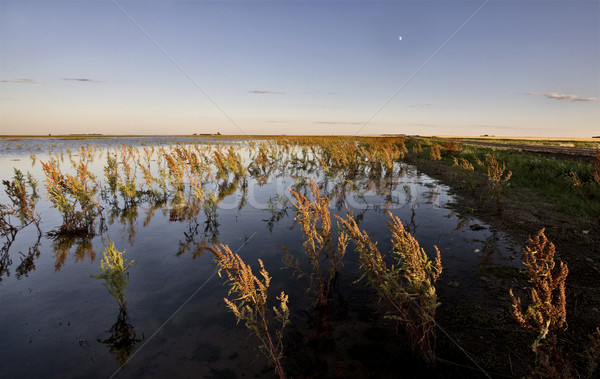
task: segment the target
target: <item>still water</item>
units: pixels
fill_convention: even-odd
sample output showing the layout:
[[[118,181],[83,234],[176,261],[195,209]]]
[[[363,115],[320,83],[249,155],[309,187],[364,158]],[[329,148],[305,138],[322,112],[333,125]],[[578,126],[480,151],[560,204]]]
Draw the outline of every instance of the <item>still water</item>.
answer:
[[[291,323],[284,334],[285,353],[284,366],[291,376],[393,376],[393,367],[386,359],[413,365],[415,360],[404,356],[406,342],[394,340],[395,326],[383,318],[374,293],[362,282],[355,283],[361,277],[357,256],[349,245],[325,324],[312,308],[307,278],[291,279],[291,270],[282,268],[283,245],[298,259],[304,271],[310,271],[302,247],[304,239],[300,225],[295,221],[289,188],[302,189],[302,182],[312,177],[331,198],[331,214],[344,216],[346,203],[383,253],[390,250],[390,233],[386,225],[388,210],[398,217],[429,254],[437,244],[441,252],[444,270],[438,285],[442,306],[469,292],[475,298],[483,291],[474,272],[481,265],[496,261],[516,265],[516,249],[505,236],[475,219],[461,217],[447,206],[454,200],[447,187],[400,160],[379,175],[360,175],[319,170],[309,165],[285,164],[261,172],[249,170],[245,178],[204,177],[203,186],[206,194],[213,192],[219,199],[215,210],[178,213],[172,203],[155,204],[141,201],[126,211],[122,201],[109,205],[110,195],[98,201],[103,205],[104,229],[90,238],[60,239],[47,234],[61,226],[62,218],[46,196],[44,173],[40,163],[55,159],[64,172],[73,172],[68,155],[77,162],[79,146],[95,146],[89,167],[104,190],[107,186],[103,171],[108,153],[118,154],[124,143],[139,152],[145,147],[202,146],[201,151],[210,155],[216,143],[232,144],[246,168],[256,159],[256,147],[246,141],[221,141],[154,138],[108,138],[100,139],[66,140],[44,139],[0,141],[0,173],[3,180],[12,180],[14,167],[37,178],[40,195],[36,208],[40,217],[41,236],[33,224],[20,231],[8,250],[2,249],[0,280],[0,377],[177,377],[270,377],[274,371],[258,350],[256,339],[230,314],[223,301],[228,289],[224,279],[217,275],[212,255],[202,247],[214,243],[226,244],[256,270],[259,257],[273,278],[269,294],[273,299],[283,289],[290,295]],[[127,262],[134,260],[126,293],[127,308],[122,311],[98,278],[101,258],[109,237]],[[301,156],[301,146],[282,151],[277,159],[290,163],[289,155]],[[9,201],[3,192],[0,196],[3,205]],[[303,156],[310,158],[314,152],[304,150]],[[156,150],[149,161],[154,162],[159,154]],[[143,181],[138,171],[138,183]]]

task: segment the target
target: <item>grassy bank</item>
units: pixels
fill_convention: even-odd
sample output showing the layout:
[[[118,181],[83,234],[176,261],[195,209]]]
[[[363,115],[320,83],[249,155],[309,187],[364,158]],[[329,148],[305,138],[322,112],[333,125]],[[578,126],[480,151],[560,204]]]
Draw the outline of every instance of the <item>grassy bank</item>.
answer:
[[[464,158],[472,164],[475,172],[479,174],[475,177],[477,189],[475,196],[485,197],[485,189],[487,170],[484,163],[487,155],[492,153],[497,160],[506,163],[507,169],[513,173],[505,189],[505,196],[513,201],[522,202],[523,209],[527,210],[533,207],[548,207],[554,213],[556,218],[564,218],[577,223],[583,227],[598,227],[600,214],[600,184],[595,181],[594,176],[596,169],[593,164],[581,161],[562,159],[535,153],[514,151],[469,145],[465,146],[444,140],[418,139],[412,139],[406,143],[412,153],[413,159],[422,161],[430,160],[430,150],[433,143],[439,144],[441,148],[441,159],[438,163],[449,167],[454,166],[454,158]],[[424,148],[422,152],[415,152],[413,147],[419,144]],[[456,168],[457,174],[464,174],[463,170]]]

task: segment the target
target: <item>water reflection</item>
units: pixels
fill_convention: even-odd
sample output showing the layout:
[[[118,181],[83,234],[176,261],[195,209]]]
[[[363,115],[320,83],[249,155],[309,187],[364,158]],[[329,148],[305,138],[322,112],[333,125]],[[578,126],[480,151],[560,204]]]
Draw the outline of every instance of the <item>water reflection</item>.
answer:
[[[275,196],[269,198],[266,209],[270,214],[270,218],[262,220],[267,223],[267,226],[270,232],[272,232],[274,226],[280,221],[284,218],[288,216],[288,210],[289,208],[288,203],[288,199],[284,196],[280,194],[276,194]]]
[[[19,170],[14,168],[14,173],[13,180],[3,180],[4,190],[8,200],[5,204],[0,202],[0,238],[4,238],[4,242],[0,251],[0,282],[4,275],[9,276],[10,273],[9,268],[12,263],[12,259],[9,253],[11,247],[20,231],[32,224],[36,226],[38,235],[37,240],[30,250],[31,259],[26,259],[34,269],[33,258],[39,256],[39,246],[42,233],[40,226],[40,218],[36,209],[36,204],[39,197],[37,190],[38,181],[28,172],[26,176]],[[27,265],[20,264],[21,272],[29,272]],[[22,275],[17,276],[18,280]]]
[[[17,279],[21,279],[23,276],[27,277],[32,270],[33,272],[36,268],[35,264],[35,260],[39,258],[41,253],[39,248],[41,240],[41,234],[39,234],[37,241],[33,246],[29,247],[27,255],[20,252],[21,258],[20,256],[21,262],[17,267],[15,271]]]
[[[136,344],[144,340],[144,336],[142,334],[142,338],[137,338],[137,335],[134,326],[128,322],[129,318],[126,309],[120,309],[118,317],[116,321],[106,333],[108,333],[110,337],[103,339],[97,339],[97,341],[108,346],[108,351],[114,358],[119,367],[123,366],[128,360],[135,348]]]
[[[125,295],[130,279],[129,269],[136,262],[132,261],[126,263],[122,256],[123,252],[116,250],[113,242],[109,238],[101,263],[102,274],[90,276],[95,279],[103,280],[103,284],[109,293],[115,300],[119,307],[119,314],[117,320],[106,333],[111,335],[105,339],[98,339],[98,342],[108,345],[109,352],[115,359],[119,367],[125,364],[134,349],[136,344],[144,339],[137,338],[134,326],[128,322],[129,318],[127,312],[127,299]]]
[[[178,247],[177,256],[185,255],[189,251],[191,251],[193,259],[201,257],[205,253],[206,248],[209,244],[205,235],[203,235],[203,238],[199,241],[196,240],[200,233],[200,223],[198,220],[198,213],[195,213],[188,221],[187,230],[183,232],[184,236],[184,240],[179,240]]]
[[[217,196],[211,192],[208,197],[204,205],[204,212],[206,217],[204,233],[206,237],[210,240],[211,244],[217,244],[219,241],[218,237],[219,235],[219,228],[220,224],[218,220],[219,216],[217,212],[218,207],[218,203]]]
[[[307,146],[270,142],[261,142],[247,147],[216,145],[167,145],[138,148],[129,146],[112,147],[103,150],[107,155],[89,166],[96,176],[95,183],[103,207],[93,232],[86,235],[52,235],[51,246],[56,257],[55,270],[61,270],[71,252],[76,256],[70,263],[96,258],[91,238],[121,231],[141,258],[160,262],[172,272],[182,268],[168,265],[177,260],[160,255],[176,249],[176,256],[202,257],[206,247],[248,232],[256,226],[251,224],[262,218],[263,231],[280,231],[286,240],[294,241],[298,230],[288,229],[293,223],[293,213],[290,209],[288,185],[296,192],[309,196],[307,182],[315,179],[322,194],[330,198],[331,207],[342,211],[346,203],[354,209],[356,221],[362,221],[362,227],[377,231],[379,216],[372,213],[393,209],[402,214],[407,229],[414,234],[421,221],[424,235],[433,222],[437,230],[441,211],[425,203],[436,204],[447,195],[443,187],[424,188],[428,178],[418,179],[414,169],[395,158],[380,159],[370,146],[362,146],[360,142],[344,143],[341,147],[322,145]],[[297,338],[304,346],[303,360],[315,369],[301,372],[322,376],[334,376],[332,358],[344,349],[339,341],[339,317],[343,317],[343,298],[329,295],[337,290],[335,275],[323,303],[306,312],[302,335]],[[128,313],[125,294],[129,281],[128,273],[120,284],[104,284],[118,306],[118,317],[104,320],[98,332],[106,332],[97,341],[105,346],[119,366],[125,363],[144,336],[137,332]],[[22,251],[15,273],[17,278],[26,277],[41,264],[39,242]],[[0,255],[0,279],[8,274],[9,266],[18,263],[17,255],[9,256],[7,246]],[[57,160],[68,159],[61,165],[77,171],[79,154],[57,155]],[[63,270],[59,278],[68,286],[73,285],[76,270]],[[50,215],[48,226],[61,219],[61,213],[44,210],[44,216]],[[440,231],[448,223],[454,230],[455,216],[439,221]],[[343,272],[338,286],[343,289],[348,289],[348,279]],[[492,238],[483,249],[483,253],[494,252]],[[299,264],[296,257],[288,266],[296,269]],[[148,246],[157,239],[161,239],[160,247]],[[467,218],[457,229],[466,228],[470,222]],[[349,270],[358,270],[354,262],[350,260]],[[168,296],[168,289],[160,289],[160,296]],[[264,255],[266,265],[274,258]],[[264,240],[275,240],[280,236],[272,235]],[[300,249],[298,244],[289,247],[293,251]],[[139,292],[142,297],[149,296],[143,289]],[[155,276],[146,275],[144,280],[149,281]],[[482,254],[483,265],[489,256]],[[476,262],[475,254],[468,254]],[[40,154],[39,161],[46,159]]]
[[[87,256],[91,262],[94,261],[96,256],[92,242],[92,238],[86,235],[82,236],[78,235],[69,235],[59,234],[54,237],[52,244],[55,256],[55,271],[60,271],[70,253],[73,246],[76,246],[75,251],[75,262],[83,261]]]

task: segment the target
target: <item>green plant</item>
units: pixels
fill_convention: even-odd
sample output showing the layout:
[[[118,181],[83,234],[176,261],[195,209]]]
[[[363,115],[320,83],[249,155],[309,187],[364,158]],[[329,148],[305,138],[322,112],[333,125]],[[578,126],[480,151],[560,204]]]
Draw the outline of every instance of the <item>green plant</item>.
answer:
[[[125,296],[125,292],[128,286],[130,277],[128,270],[135,262],[133,261],[126,263],[122,256],[125,251],[121,252],[115,249],[115,245],[109,237],[101,262],[101,267],[102,273],[98,275],[91,275],[92,278],[104,280],[104,285],[110,294],[117,302],[121,310],[125,311],[127,302]]]
[[[227,245],[207,247],[215,255],[220,275],[223,270],[227,273],[231,287],[228,294],[235,293],[237,297],[231,300],[226,298],[224,300],[229,308],[235,315],[238,323],[243,320],[246,326],[261,342],[260,348],[263,353],[275,366],[275,371],[279,378],[286,378],[281,361],[283,357],[283,344],[282,340],[284,328],[289,322],[288,296],[282,291],[278,298],[280,306],[272,308],[275,314],[275,318],[281,325],[275,332],[275,337],[273,338],[268,318],[267,293],[271,279],[262,262],[259,258],[261,279],[253,274],[251,267],[246,264],[239,255],[232,253]]]
[[[62,215],[63,219],[63,223],[59,229],[55,234],[83,234],[94,235],[94,222],[100,216],[101,218],[103,208],[96,199],[96,195],[98,191],[98,185],[95,180],[95,176],[88,171],[87,162],[81,161],[76,165],[76,173],[74,176],[69,174],[63,174],[54,160],[49,162],[41,162],[46,178],[46,183],[47,195],[52,203],[54,208],[57,208]]]
[[[388,212],[390,219],[388,226],[392,233],[393,250],[392,254],[395,258],[395,264],[388,266],[378,248],[371,240],[365,231],[360,230],[352,214],[348,211],[345,219],[338,218],[350,237],[355,242],[359,257],[360,265],[364,272],[362,278],[366,277],[370,286],[378,292],[381,298],[386,299],[395,311],[387,317],[403,323],[410,338],[412,346],[430,366],[436,363],[435,346],[436,339],[435,314],[438,304],[435,284],[442,271],[440,252],[434,245],[436,256],[435,260],[431,261],[415,239],[405,229],[400,220]]]

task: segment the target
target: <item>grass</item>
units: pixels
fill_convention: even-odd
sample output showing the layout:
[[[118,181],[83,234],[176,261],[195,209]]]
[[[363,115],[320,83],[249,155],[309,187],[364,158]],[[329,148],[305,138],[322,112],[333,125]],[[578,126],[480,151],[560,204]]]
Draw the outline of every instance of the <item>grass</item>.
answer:
[[[587,223],[595,224],[599,223],[600,207],[600,184],[595,181],[594,174],[596,170],[595,165],[587,162],[549,157],[534,153],[511,151],[472,146],[463,146],[461,151],[456,155],[444,154],[441,161],[448,165],[454,165],[454,158],[467,160],[481,176],[487,173],[486,165],[478,164],[478,162],[485,162],[488,154],[493,154],[495,160],[506,165],[506,169],[512,172],[509,186],[503,189],[506,197],[518,198],[523,190],[531,192],[543,202],[551,206],[553,211],[570,218],[578,218]],[[422,152],[414,153],[412,158],[429,159],[429,150]],[[419,145],[426,146],[431,141],[411,140],[408,145],[415,146]],[[581,192],[574,186],[573,173],[577,175],[582,184]]]

